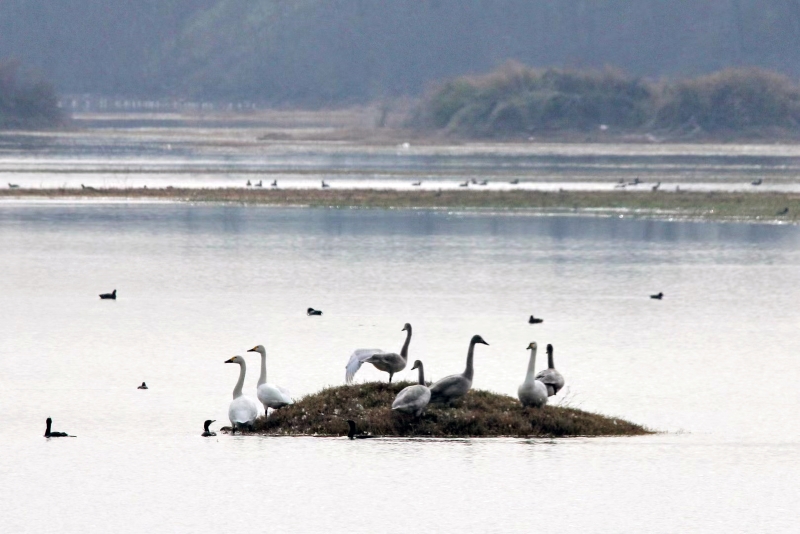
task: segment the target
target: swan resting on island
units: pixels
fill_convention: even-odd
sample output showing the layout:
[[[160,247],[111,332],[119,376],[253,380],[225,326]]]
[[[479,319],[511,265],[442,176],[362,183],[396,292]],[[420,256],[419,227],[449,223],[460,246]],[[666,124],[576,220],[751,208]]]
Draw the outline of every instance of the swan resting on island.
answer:
[[[535,378],[535,365],[537,349],[537,342],[531,342],[527,348],[531,351],[525,381],[518,387],[518,398],[523,406],[531,406],[539,408],[543,406],[547,403],[548,395],[548,389],[546,385]]]
[[[261,370],[257,385],[257,398],[263,404],[266,416],[269,408],[276,409],[293,404],[290,392],[285,388],[266,382],[266,351],[263,345],[258,345],[247,351],[250,352],[258,352],[261,356]]]
[[[237,363],[240,367],[240,371],[238,380],[233,391],[233,399],[229,406],[228,414],[233,434],[238,429],[246,428],[251,429],[258,415],[259,411],[257,402],[251,398],[242,394],[242,389],[246,372],[246,363],[243,357],[237,355],[225,361],[224,363]]]
[[[393,402],[392,406],[392,410],[408,414],[412,414],[416,417],[420,417],[429,403],[431,398],[431,391],[425,384],[423,363],[417,359],[411,369],[418,369],[418,384],[407,387],[400,391]]]
[[[562,389],[565,383],[564,377],[554,368],[553,348],[552,344],[548,344],[546,348],[548,357],[548,368],[543,370],[536,374],[535,379],[543,383],[546,387],[548,392],[548,396],[552,396],[558,393],[559,390]]]
[[[450,375],[439,380],[430,387],[431,395],[430,403],[450,403],[466,395],[471,388],[474,373],[473,362],[474,349],[476,344],[490,345],[479,335],[475,335],[471,339],[468,352],[465,371],[460,374]]]
[[[412,328],[410,324],[406,323],[401,331],[407,331],[406,339],[402,348],[400,354],[383,352],[379,350],[363,349],[356,350],[351,356],[346,366],[346,384],[352,384],[355,374],[363,363],[370,363],[379,370],[389,373],[389,383],[391,383],[393,375],[406,367],[408,358],[408,350],[412,333]]]

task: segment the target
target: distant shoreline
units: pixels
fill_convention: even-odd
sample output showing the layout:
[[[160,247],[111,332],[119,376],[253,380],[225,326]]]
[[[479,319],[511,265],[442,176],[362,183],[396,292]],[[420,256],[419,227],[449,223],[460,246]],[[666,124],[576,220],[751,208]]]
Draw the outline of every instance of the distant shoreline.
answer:
[[[405,191],[382,189],[303,189],[189,188],[98,188],[81,190],[69,189],[20,189],[0,189],[0,200],[64,200],[165,201],[199,203],[231,203],[245,205],[383,209],[491,209],[603,216],[625,214],[643,218],[762,222],[800,224],[800,193],[675,192],[587,191],[567,191],[555,192],[520,190],[516,191],[477,191],[473,190]]]

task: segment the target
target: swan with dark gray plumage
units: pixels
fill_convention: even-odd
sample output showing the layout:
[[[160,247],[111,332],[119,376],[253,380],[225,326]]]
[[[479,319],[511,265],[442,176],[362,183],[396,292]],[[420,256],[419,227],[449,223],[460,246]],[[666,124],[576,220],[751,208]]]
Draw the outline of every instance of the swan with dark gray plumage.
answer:
[[[449,403],[459,399],[467,394],[471,387],[474,374],[473,362],[474,350],[476,344],[490,345],[479,335],[474,335],[470,342],[466,363],[466,368],[463,373],[444,377],[432,385],[430,389],[431,393],[431,398],[430,403]]]
[[[535,379],[543,383],[547,387],[548,396],[552,396],[558,393],[558,392],[565,384],[564,378],[559,371],[556,370],[554,366],[553,348],[552,344],[548,344],[546,348],[548,357],[548,368],[536,374]]]
[[[411,369],[418,369],[418,384],[407,387],[400,391],[393,402],[392,406],[392,410],[413,415],[417,417],[421,416],[430,401],[431,395],[430,389],[425,385],[423,363],[417,359]]]
[[[547,402],[548,396],[548,390],[545,384],[535,378],[535,365],[537,350],[538,347],[536,342],[531,342],[527,348],[531,351],[527,370],[525,380],[518,388],[518,397],[523,406],[543,407]]]
[[[399,354],[380,351],[371,352],[367,349],[358,349],[351,356],[346,366],[346,382],[349,384],[353,382],[354,376],[363,363],[370,363],[379,370],[389,373],[389,384],[394,374],[402,370],[406,367],[408,358],[408,350],[412,333],[412,326],[407,322],[401,330],[407,332],[406,338]]]

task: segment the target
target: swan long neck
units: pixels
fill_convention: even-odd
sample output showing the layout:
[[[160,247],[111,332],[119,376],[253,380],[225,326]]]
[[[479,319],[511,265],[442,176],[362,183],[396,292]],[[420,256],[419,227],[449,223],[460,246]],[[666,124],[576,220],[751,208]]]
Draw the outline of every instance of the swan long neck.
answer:
[[[418,381],[419,385],[425,385],[424,374],[423,364],[420,361],[418,368]]]
[[[548,368],[551,369],[555,369],[554,364],[554,359],[553,352],[552,350],[548,352]]]
[[[471,342],[469,348],[466,363],[466,367],[465,371],[463,375],[465,377],[471,381],[474,375],[473,360],[474,350],[475,346],[475,342]]]
[[[401,357],[405,360],[409,359],[408,358],[408,350],[412,334],[412,330],[410,325],[407,330],[407,336],[403,346],[400,353]]]
[[[244,361],[239,362],[240,368],[240,372],[238,380],[234,388],[233,393],[233,399],[239,398],[242,394],[242,390],[245,376],[246,372],[246,365]]]
[[[530,348],[530,357],[526,377],[526,382],[531,382],[534,380],[535,370],[535,366],[537,350],[536,348]]]
[[[259,378],[257,384],[259,386],[266,383],[267,374],[266,373],[266,351],[260,352],[261,358],[261,368]]]

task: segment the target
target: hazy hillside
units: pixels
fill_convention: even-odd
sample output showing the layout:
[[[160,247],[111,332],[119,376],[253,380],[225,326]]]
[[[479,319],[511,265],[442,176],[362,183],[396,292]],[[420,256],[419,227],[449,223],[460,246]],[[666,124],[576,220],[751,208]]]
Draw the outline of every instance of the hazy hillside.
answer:
[[[169,95],[214,98],[248,98],[261,101],[321,104],[379,98],[385,95],[418,94],[432,81],[463,74],[489,71],[511,58],[529,65],[576,68],[617,66],[632,74],[654,77],[695,75],[738,65],[755,65],[800,77],[800,0],[537,0],[393,0],[389,2],[354,0],[72,0],[41,2],[30,0],[4,0],[0,4],[0,57],[15,57],[43,72],[61,91],[138,95]]]

